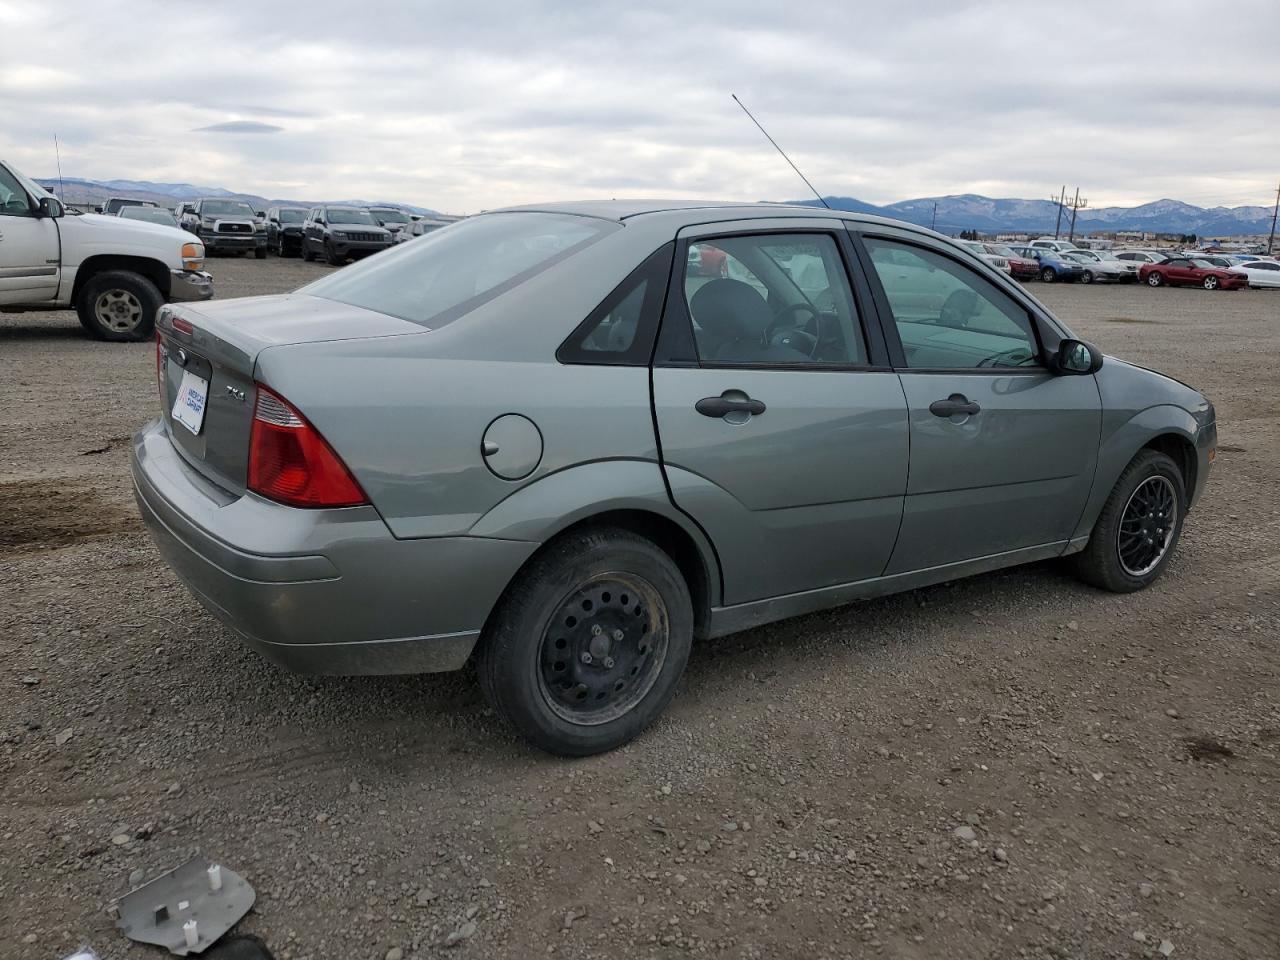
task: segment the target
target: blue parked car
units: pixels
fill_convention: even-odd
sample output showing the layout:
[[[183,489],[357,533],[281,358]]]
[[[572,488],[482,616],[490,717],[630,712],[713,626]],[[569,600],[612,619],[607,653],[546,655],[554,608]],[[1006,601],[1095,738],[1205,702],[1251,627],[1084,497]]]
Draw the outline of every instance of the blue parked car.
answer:
[[[1067,259],[1064,255],[1050,249],[1026,246],[1015,246],[1010,248],[1020,256],[1035,259],[1040,263],[1039,278],[1045,282],[1074,282],[1080,280],[1085,272],[1081,263]]]

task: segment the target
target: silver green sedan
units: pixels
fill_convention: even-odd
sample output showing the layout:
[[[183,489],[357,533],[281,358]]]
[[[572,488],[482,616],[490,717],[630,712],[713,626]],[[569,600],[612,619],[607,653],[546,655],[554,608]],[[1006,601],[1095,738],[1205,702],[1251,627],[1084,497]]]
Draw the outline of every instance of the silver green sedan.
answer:
[[[1017,564],[1064,556],[1085,581],[1110,591],[1136,591],[1157,579],[1173,554],[1186,514],[1202,492],[1217,443],[1214,407],[1190,386],[1104,355],[1075,336],[1017,284],[947,238],[901,222],[790,206],[617,201],[512,209],[475,216],[283,295],[165,307],[158,320],[157,369],[161,416],[136,435],[131,456],[138,504],[162,555],[201,602],[262,654],[298,672],[376,674],[453,670],[474,662],[492,705],[535,745],[570,756],[609,750],[638,735],[670,702],[694,642],[791,616]]]

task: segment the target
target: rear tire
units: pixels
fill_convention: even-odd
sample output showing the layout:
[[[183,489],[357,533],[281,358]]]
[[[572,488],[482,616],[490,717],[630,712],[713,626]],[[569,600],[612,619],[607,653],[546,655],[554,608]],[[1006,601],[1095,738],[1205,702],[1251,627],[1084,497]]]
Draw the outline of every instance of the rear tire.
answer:
[[[1176,463],[1165,454],[1145,448],[1125,468],[1104,505],[1084,550],[1069,558],[1073,573],[1088,584],[1113,592],[1126,593],[1145,588],[1160,576],[1175,551],[1180,536],[1187,505],[1185,481]]]
[[[1046,267],[1041,271],[1040,276],[1041,280],[1046,283],[1051,283],[1055,281],[1057,277],[1056,271],[1050,267]]]
[[[95,338],[112,342],[133,342],[147,340],[152,336],[156,314],[163,302],[163,297],[155,284],[142,275],[126,270],[110,270],[93,275],[83,286],[76,297],[76,310],[82,324]]]
[[[663,713],[686,666],[692,640],[693,616],[689,590],[675,562],[651,541],[619,528],[597,528],[567,535],[533,560],[510,587],[489,619],[478,650],[477,665],[481,684],[492,707],[534,746],[563,756],[585,756],[611,750],[633,739]]]

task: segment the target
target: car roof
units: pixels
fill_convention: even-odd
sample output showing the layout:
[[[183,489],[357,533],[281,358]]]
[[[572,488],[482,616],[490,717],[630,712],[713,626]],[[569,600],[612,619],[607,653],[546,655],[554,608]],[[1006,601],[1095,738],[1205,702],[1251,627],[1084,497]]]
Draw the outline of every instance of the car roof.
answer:
[[[955,242],[952,238],[909,222],[862,213],[815,206],[769,202],[666,200],[657,199],[628,199],[600,201],[568,201],[514,206],[482,211],[481,215],[514,212],[536,212],[568,214],[624,222],[631,219],[654,216],[663,216],[676,222],[679,227],[737,219],[791,218],[838,219],[861,224],[889,226]]]

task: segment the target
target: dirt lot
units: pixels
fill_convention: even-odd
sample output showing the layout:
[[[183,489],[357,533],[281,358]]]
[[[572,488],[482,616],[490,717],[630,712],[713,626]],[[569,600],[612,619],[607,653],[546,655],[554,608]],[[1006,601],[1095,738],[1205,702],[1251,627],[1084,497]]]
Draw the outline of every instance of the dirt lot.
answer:
[[[670,714],[636,744],[607,756],[569,763],[531,752],[492,718],[471,675],[333,681],[292,677],[252,655],[198,607],[162,565],[137,520],[127,477],[128,437],[156,408],[152,346],[91,343],[70,313],[0,317],[0,957],[50,960],[87,941],[106,958],[157,956],[114,931],[107,905],[136,882],[202,852],[245,874],[260,896],[243,928],[261,934],[281,958],[710,956],[731,958],[1152,957],[1280,957],[1280,497],[1280,293],[1039,286],[1036,291],[1087,339],[1201,387],[1218,405],[1221,456],[1168,575],[1148,593],[1120,598],[1084,588],[1047,563],[797,619],[698,647]],[[212,262],[221,297],[283,291],[331,268],[278,260]]]

